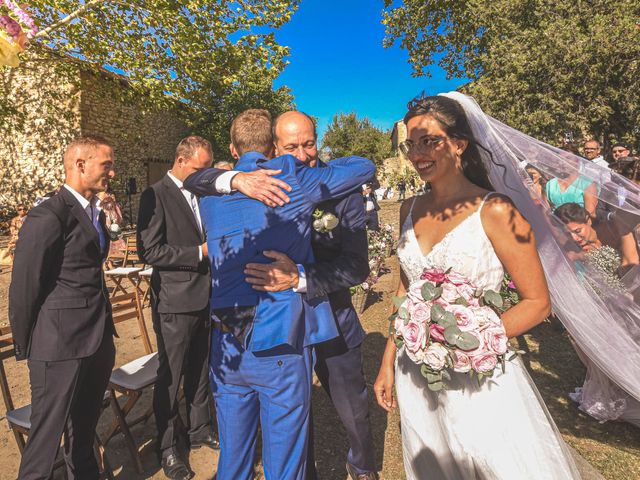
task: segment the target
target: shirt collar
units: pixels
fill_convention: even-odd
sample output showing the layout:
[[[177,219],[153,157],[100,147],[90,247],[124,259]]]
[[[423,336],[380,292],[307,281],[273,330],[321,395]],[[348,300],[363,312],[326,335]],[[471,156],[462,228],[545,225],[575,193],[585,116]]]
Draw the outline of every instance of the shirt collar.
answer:
[[[78,201],[82,207],[85,211],[87,207],[91,205],[95,206],[97,208],[101,208],[97,204],[97,198],[98,197],[94,196],[90,199],[92,200],[88,200],[80,194],[67,184],[64,184],[64,187],[73,194],[73,195]]]
[[[174,176],[171,172],[172,171],[167,171],[167,175],[176,185],[180,190],[183,190],[184,189],[183,182]]]
[[[252,152],[247,152],[240,157],[234,169],[235,170],[246,172],[256,170],[263,163],[269,161],[263,154],[259,152],[251,151]]]

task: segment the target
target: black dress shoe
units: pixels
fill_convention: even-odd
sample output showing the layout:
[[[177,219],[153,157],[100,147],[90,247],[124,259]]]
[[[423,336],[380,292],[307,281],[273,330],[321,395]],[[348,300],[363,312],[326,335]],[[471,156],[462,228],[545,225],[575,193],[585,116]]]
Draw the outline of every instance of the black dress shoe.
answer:
[[[195,439],[190,439],[190,446],[191,450],[199,449],[204,446],[216,450],[220,450],[220,443],[216,435],[210,433],[205,436]]]
[[[189,480],[194,477],[194,474],[178,456],[174,454],[171,454],[162,458],[161,465],[164,473],[167,478],[171,480]]]

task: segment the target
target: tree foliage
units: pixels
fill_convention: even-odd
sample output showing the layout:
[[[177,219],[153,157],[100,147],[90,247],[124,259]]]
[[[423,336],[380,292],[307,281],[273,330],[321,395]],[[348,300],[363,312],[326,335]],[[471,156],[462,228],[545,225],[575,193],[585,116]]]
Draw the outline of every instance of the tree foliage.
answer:
[[[368,158],[379,165],[384,159],[393,155],[391,147],[391,133],[382,131],[374,126],[367,117],[358,120],[356,113],[341,113],[334,116],[323,138],[322,149],[328,149],[332,158],[342,157],[352,155],[357,155]]]
[[[288,22],[300,1],[270,0],[135,0],[130,2],[118,0],[32,0],[28,8],[40,29],[33,42],[81,59],[96,70],[105,67],[126,76],[133,88],[143,93],[151,107],[165,107],[171,102],[179,101],[188,104],[193,123],[211,131],[216,129],[207,124],[208,119],[218,119],[221,111],[229,112],[239,105],[238,98],[261,98],[265,94],[278,103],[291,103],[292,99],[287,89],[272,90],[272,82],[287,64],[288,48],[277,43],[271,31]]]
[[[640,2],[630,0],[405,0],[398,4],[392,0],[386,0],[382,19],[386,29],[385,47],[397,41],[407,50],[416,76],[428,75],[427,68],[435,64],[444,68],[449,77],[467,77],[472,81],[461,90],[474,96],[486,112],[514,127],[550,142],[556,142],[566,133],[593,135],[603,140],[617,139],[631,141],[638,140],[640,121],[640,29],[637,23],[640,16]]]

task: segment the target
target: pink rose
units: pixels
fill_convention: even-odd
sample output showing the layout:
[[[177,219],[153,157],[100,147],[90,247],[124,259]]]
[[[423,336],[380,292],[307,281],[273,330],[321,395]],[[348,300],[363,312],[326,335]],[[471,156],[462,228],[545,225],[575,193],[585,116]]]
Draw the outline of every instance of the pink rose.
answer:
[[[488,350],[498,355],[502,355],[506,353],[508,349],[508,339],[505,332],[504,328],[496,326],[492,326],[485,329],[482,333],[486,345]]]
[[[471,368],[471,360],[469,356],[464,352],[456,348],[455,352],[456,356],[456,360],[454,362],[454,371],[462,373],[468,372]]]
[[[472,285],[466,284],[456,285],[456,289],[458,293],[458,296],[463,298],[470,305],[478,305],[478,300],[475,296],[476,289]]]
[[[416,302],[424,302],[421,291],[422,286],[428,282],[425,280],[417,281],[410,285],[408,293],[409,298]]]
[[[424,359],[424,363],[428,365],[434,370],[438,371],[444,368],[448,354],[448,350],[440,343],[432,343],[426,350]]]
[[[455,302],[460,296],[456,286],[449,283],[445,283],[441,285],[442,289],[443,289],[441,299],[450,304]]]
[[[456,272],[451,271],[446,275],[448,282],[449,282],[457,286],[459,286],[465,284],[470,284],[471,282],[464,276]]]
[[[488,373],[493,371],[497,365],[497,356],[492,353],[485,353],[479,355],[471,356],[470,358],[472,367],[476,372],[481,373]]]
[[[404,321],[401,317],[397,315],[394,321],[394,327],[397,333],[397,335],[401,335],[404,328]]]
[[[435,268],[425,269],[420,278],[426,280],[439,284],[445,281],[446,277],[445,273],[442,269],[434,267]]]
[[[426,325],[430,320],[430,307],[426,304],[422,302],[412,303],[408,310],[413,321],[422,323]]]
[[[498,325],[502,325],[500,317],[496,314],[494,310],[489,307],[475,307],[471,307],[471,308],[480,327],[481,330],[486,327]]]
[[[507,287],[508,285],[508,288],[512,290],[516,290],[516,287],[513,281],[509,281]]]
[[[462,305],[453,304],[455,305],[451,305],[446,309],[453,314],[456,319],[457,325],[462,331],[474,331],[478,329],[479,325],[472,310],[469,308]]]
[[[445,342],[444,333],[444,329],[445,328],[440,325],[433,323],[429,325],[429,329],[430,335],[432,339],[438,342]]]
[[[414,353],[424,348],[426,341],[426,329],[424,324],[411,320],[402,328],[402,335],[406,349]]]

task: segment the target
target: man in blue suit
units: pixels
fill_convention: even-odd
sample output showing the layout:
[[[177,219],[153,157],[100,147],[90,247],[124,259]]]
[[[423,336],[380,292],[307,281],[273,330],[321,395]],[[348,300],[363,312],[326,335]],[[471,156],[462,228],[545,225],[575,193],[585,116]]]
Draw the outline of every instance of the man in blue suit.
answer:
[[[201,199],[200,209],[207,233],[207,240],[212,272],[212,311],[216,328],[212,335],[210,377],[216,402],[221,446],[217,478],[239,480],[253,478],[253,462],[259,418],[263,434],[263,465],[267,479],[303,480],[306,475],[312,367],[311,345],[337,337],[338,331],[327,297],[309,299],[291,289],[273,293],[256,291],[246,280],[243,267],[249,263],[267,263],[271,260],[262,254],[267,250],[280,250],[299,264],[314,263],[311,245],[311,219],[316,204],[354,192],[374,175],[375,168],[370,161],[356,157],[337,160],[324,169],[311,169],[289,154],[272,160],[273,146],[270,115],[265,110],[249,110],[236,117],[231,128],[232,154],[240,158],[235,168],[240,171],[252,171],[262,168],[282,170],[277,177],[293,188],[288,194],[291,202],[275,210],[237,193],[225,197],[211,196]],[[200,196],[216,195],[208,179],[209,170],[194,173],[185,182],[185,187]]]
[[[351,300],[349,287],[363,283],[369,272],[365,209],[360,192],[354,192],[344,198],[325,201],[318,206],[318,210],[335,216],[338,221],[331,231],[322,228],[312,231],[312,244],[315,260],[312,264],[297,265],[281,252],[266,252],[275,261],[270,264],[247,264],[248,281],[259,291],[277,291],[294,288],[299,292],[305,291],[308,299],[328,295],[336,320],[340,335],[336,338],[314,346],[316,357],[315,371],[323,387],[329,395],[346,430],[350,446],[347,456],[346,469],[353,480],[377,480],[375,455],[369,417],[367,388],[363,372],[361,347],[365,334]],[[310,167],[325,168],[326,164],[318,160],[317,137],[313,121],[302,112],[287,112],[276,118],[273,129],[277,155],[290,154]],[[307,479],[317,478],[311,454]]]

